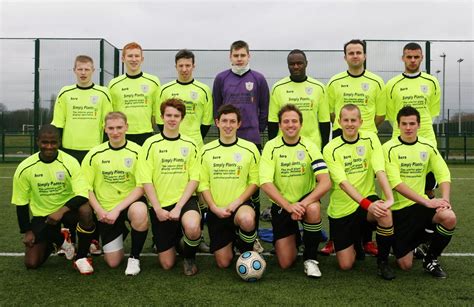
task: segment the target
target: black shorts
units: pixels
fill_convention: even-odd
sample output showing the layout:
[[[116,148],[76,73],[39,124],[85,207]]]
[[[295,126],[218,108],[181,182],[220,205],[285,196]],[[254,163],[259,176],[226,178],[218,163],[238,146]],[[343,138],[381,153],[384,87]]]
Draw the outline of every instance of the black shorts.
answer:
[[[81,164],[83,160],[88,152],[88,150],[76,150],[64,148],[61,148],[61,150],[72,156]]]
[[[342,129],[338,128],[338,129],[332,131],[332,139],[336,139],[335,138],[342,135]]]
[[[183,232],[180,221],[171,221],[169,220],[163,222],[159,221],[153,208],[154,207],[150,207],[149,212],[154,242],[158,252],[163,252],[171,248],[176,246],[183,235]],[[188,201],[183,207],[180,214],[180,220],[184,214],[188,211],[192,210],[196,211],[201,214],[199,209],[198,200],[196,196],[192,196]],[[163,208],[162,209],[170,211],[174,208],[176,204]]]
[[[291,215],[285,210],[272,202],[271,212],[272,220],[271,220],[273,231],[273,245],[278,240],[292,235],[296,235],[296,244],[298,247],[301,243],[301,233],[300,233],[298,221],[291,219]]]
[[[414,204],[399,210],[392,211],[395,237],[395,242],[393,247],[396,258],[402,258],[410,252],[421,243],[423,242],[424,238],[425,228],[432,225],[432,220],[437,211],[432,208],[428,208],[420,204]]]
[[[151,133],[133,134],[126,134],[126,139],[131,141],[141,146],[142,146],[145,141],[150,137],[153,136],[153,133],[149,132]]]
[[[367,212],[359,206],[352,214],[339,218],[334,218],[328,217],[330,226],[330,235],[334,243],[335,251],[337,252],[345,249],[354,244],[361,241],[361,227],[363,223],[367,220]]]
[[[425,191],[432,190],[433,190],[437,187],[437,183],[434,175],[433,172],[428,172],[430,173],[427,173],[425,181]]]
[[[31,219],[31,229],[35,236],[35,241],[36,243],[48,241],[52,242],[52,238],[48,238],[48,233],[46,229],[47,224],[46,223],[47,216],[36,216]],[[76,225],[78,222],[78,210],[70,210],[64,214],[62,220],[55,225],[49,225],[57,229],[57,233],[61,231],[61,224],[70,225]],[[75,231],[75,229],[70,229],[71,232]]]
[[[123,239],[124,241],[129,232],[128,228],[126,226],[125,222],[128,221],[129,223],[128,216],[128,207],[120,213],[114,224],[110,224],[98,222],[98,227],[100,234],[103,247],[104,246],[113,241],[121,235],[123,235]]]
[[[231,216],[227,218],[220,218],[215,215],[210,209],[207,214],[207,222],[210,239],[210,252],[213,253],[218,250],[224,247],[230,243],[234,243],[238,237],[238,227],[234,223],[235,211]],[[241,206],[249,206],[253,209],[255,209],[253,204],[250,202],[246,202]]]

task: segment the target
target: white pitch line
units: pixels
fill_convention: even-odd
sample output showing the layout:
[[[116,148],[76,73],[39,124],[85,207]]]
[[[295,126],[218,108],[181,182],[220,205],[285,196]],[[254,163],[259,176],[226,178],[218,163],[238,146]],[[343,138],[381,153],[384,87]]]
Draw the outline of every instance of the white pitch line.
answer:
[[[440,256],[449,257],[474,257],[474,253],[444,253]],[[19,257],[24,256],[24,253],[4,252],[6,253],[0,253],[0,257]],[[150,257],[155,257],[158,255],[154,253],[143,253],[139,256]],[[198,256],[213,256],[213,254],[205,253],[197,253]],[[266,252],[261,255],[265,256],[275,256],[275,255],[268,252]],[[298,255],[302,256],[304,254],[300,253]],[[330,256],[334,256],[336,255],[332,255]]]

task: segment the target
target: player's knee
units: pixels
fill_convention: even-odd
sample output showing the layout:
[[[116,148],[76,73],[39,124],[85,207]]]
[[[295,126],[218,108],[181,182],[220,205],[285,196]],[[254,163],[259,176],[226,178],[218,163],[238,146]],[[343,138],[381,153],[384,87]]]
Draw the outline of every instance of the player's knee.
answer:
[[[449,229],[451,229],[455,227],[457,222],[457,219],[455,214],[454,211],[450,210],[448,211],[446,211],[444,216],[443,217],[441,224],[445,227]]]
[[[121,264],[121,260],[123,259],[107,259],[105,256],[104,259],[107,265],[111,268],[116,268]]]
[[[294,261],[295,260],[290,257],[278,257],[278,262],[281,269],[287,269],[291,267],[293,265]]]
[[[339,261],[338,264],[340,269],[344,271],[347,271],[352,269],[353,267],[353,262],[347,261]]]
[[[247,214],[241,217],[239,221],[239,227],[243,230],[249,232],[255,229],[255,218],[253,215]]]
[[[172,269],[175,263],[174,259],[161,259],[160,257],[159,261],[161,266],[164,270],[168,270]]]
[[[400,269],[405,271],[409,271],[412,267],[413,266],[413,262],[411,261],[404,261],[398,260],[397,262]]]
[[[24,264],[27,270],[28,269],[36,269],[40,267],[41,263],[37,259],[25,258],[24,260]]]
[[[93,221],[92,210],[90,206],[86,203],[79,207],[78,211],[79,215],[79,223],[83,226],[88,227],[92,227],[94,223]]]
[[[305,219],[310,222],[317,222],[320,218],[320,208],[318,204],[319,203],[312,203],[306,207],[305,215]]]
[[[232,259],[232,257],[216,257],[216,263],[218,267],[219,268],[223,269],[227,268],[231,265]]]
[[[194,223],[190,223],[184,227],[184,230],[186,237],[192,240],[196,240],[200,238],[201,234],[201,230],[200,223],[198,222],[192,222]]]

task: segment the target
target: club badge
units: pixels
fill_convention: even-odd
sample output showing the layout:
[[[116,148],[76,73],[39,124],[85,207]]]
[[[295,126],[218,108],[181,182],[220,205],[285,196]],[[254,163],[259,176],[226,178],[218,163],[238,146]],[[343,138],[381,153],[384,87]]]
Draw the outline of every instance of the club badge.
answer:
[[[237,152],[238,153],[234,153],[234,160],[235,162],[239,162],[242,160],[242,156],[241,153]]]
[[[64,181],[65,179],[65,172],[63,171],[58,171],[57,170],[56,175],[57,180]]]
[[[313,88],[311,87],[307,87],[306,86],[305,91],[307,95],[311,95],[313,92]]]
[[[149,91],[149,85],[147,84],[142,84],[141,87],[141,91],[144,93],[148,93]]]
[[[420,158],[422,161],[426,161],[428,157],[428,156],[427,152],[423,151],[424,152],[420,152]]]
[[[124,163],[125,167],[129,168],[131,167],[133,163],[133,159],[131,158],[124,158]]]
[[[90,101],[93,105],[97,104],[99,100],[99,96],[90,96]]]
[[[423,92],[425,94],[429,93],[428,92],[428,86],[426,85],[420,85],[420,89],[422,93]]]
[[[189,153],[189,148],[187,147],[182,147],[181,146],[180,151],[183,157],[187,157]]]
[[[254,83],[252,82],[247,82],[246,81],[245,86],[248,91],[252,91],[254,87]]]
[[[361,87],[363,91],[368,91],[370,87],[368,83],[363,83],[362,82]]]
[[[298,150],[296,154],[297,158],[297,159],[301,161],[305,159],[305,151],[301,150]]]
[[[356,151],[359,156],[363,156],[365,153],[365,146],[357,146],[356,149]]]
[[[195,100],[198,99],[199,96],[197,92],[195,91],[191,91],[190,94],[191,99]]]

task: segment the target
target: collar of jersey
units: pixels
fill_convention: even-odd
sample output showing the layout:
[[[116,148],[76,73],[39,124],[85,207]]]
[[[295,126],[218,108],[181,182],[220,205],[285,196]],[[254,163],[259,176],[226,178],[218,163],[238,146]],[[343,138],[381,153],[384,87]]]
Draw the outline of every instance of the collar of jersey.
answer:
[[[347,144],[354,144],[358,142],[360,137],[360,136],[359,132],[358,135],[356,139],[357,140],[351,141],[347,141],[349,140],[344,139],[343,135],[341,135],[341,139]]]
[[[170,138],[168,137],[162,132],[161,134],[163,138],[164,139],[170,141],[175,141],[179,139],[180,139],[180,134],[178,134],[178,136],[174,138]]]
[[[289,77],[292,82],[298,83],[302,83],[307,81],[308,77],[309,76],[305,76],[305,77],[304,79],[300,81],[294,80],[291,76],[291,74]]]
[[[237,144],[238,140],[238,138],[236,138],[236,140],[232,143],[228,144],[222,143],[220,139],[219,140],[219,144],[224,147],[229,147],[234,145]]]
[[[127,142],[129,141],[126,140],[125,144],[121,146],[116,148],[115,147],[111,147],[113,146],[111,145],[109,140],[108,144],[110,149],[116,151],[120,150],[126,147],[127,146]]]
[[[238,77],[242,77],[249,73],[251,70],[252,69],[250,69],[241,75],[239,75],[233,72],[231,68],[230,71],[230,72],[236,76]]]
[[[39,160],[44,163],[47,164],[53,163],[54,161],[58,159],[59,153],[59,151],[58,151],[55,158],[50,161],[46,161],[42,159],[40,153],[38,153]]]
[[[140,74],[134,75],[133,76],[126,73],[126,76],[131,79],[137,79],[143,76],[143,72],[138,73]]]
[[[351,74],[348,70],[347,73],[350,77],[357,78],[358,78],[364,75],[365,73],[365,68],[362,73],[358,75],[355,75]]]
[[[301,137],[299,137],[298,141],[296,143],[292,144],[286,143],[283,137],[283,135],[281,138],[283,143],[287,146],[292,147],[296,146],[300,143]]]
[[[176,80],[177,83],[181,85],[188,85],[193,83],[194,81],[194,79],[190,80],[192,81],[186,82],[182,82],[178,80]]]
[[[411,143],[403,141],[401,137],[402,136],[398,136],[398,139],[402,144],[407,145],[411,145],[409,146],[414,145],[418,142],[418,136],[417,139],[413,142]]]
[[[421,72],[418,73],[418,74],[411,76],[407,74],[403,73],[402,74],[403,76],[410,79],[414,79],[419,77],[421,76]]]
[[[90,86],[86,87],[82,87],[77,84],[76,85],[77,88],[81,90],[86,90],[91,89],[93,88],[95,84],[93,82]]]

